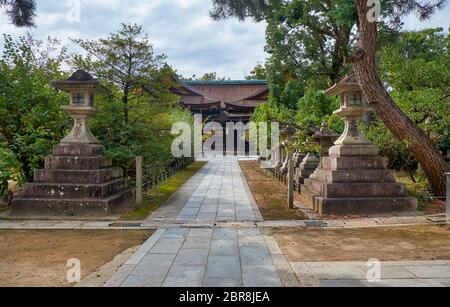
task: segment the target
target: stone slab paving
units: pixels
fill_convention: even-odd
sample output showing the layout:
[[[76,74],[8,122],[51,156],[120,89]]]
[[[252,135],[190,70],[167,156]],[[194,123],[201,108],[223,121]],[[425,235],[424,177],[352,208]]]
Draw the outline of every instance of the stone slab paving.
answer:
[[[450,287],[450,261],[415,261],[411,262],[403,261],[397,262],[381,262],[381,279],[376,282],[369,282],[367,277],[370,269],[367,263],[359,262],[303,262],[293,263],[292,266],[303,286],[308,287]]]
[[[236,159],[217,159],[208,163],[203,170],[176,193],[173,198],[147,220],[143,225],[149,225],[163,218],[165,223],[190,223],[191,227],[172,227],[158,230],[138,251],[111,279],[105,286],[112,287],[281,287],[295,279],[295,275],[284,268],[281,277],[277,269],[288,262],[279,254],[274,258],[272,253],[276,248],[269,248],[264,237],[255,223],[262,221],[262,217],[249,190]],[[205,224],[211,227],[197,227]]]
[[[111,279],[105,286],[110,287],[263,287],[283,287],[282,281],[273,260],[272,255],[265,241],[263,236],[258,228],[244,229],[221,228],[209,229],[198,228],[192,229],[182,228],[160,229],[139,249]]]

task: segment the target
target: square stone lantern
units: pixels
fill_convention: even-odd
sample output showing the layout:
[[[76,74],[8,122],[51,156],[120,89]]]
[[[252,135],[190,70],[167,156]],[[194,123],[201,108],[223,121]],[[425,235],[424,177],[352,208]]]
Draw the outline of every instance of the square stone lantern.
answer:
[[[339,95],[341,99],[341,108],[334,113],[345,119],[345,131],[329,150],[329,155],[322,158],[320,166],[305,182],[302,188],[302,198],[312,208],[321,214],[344,215],[362,214],[367,215],[389,215],[395,213],[416,212],[418,204],[417,200],[408,196],[405,186],[396,183],[395,172],[386,168],[386,160],[379,156],[378,148],[360,131],[359,124],[372,110],[363,95],[358,81],[353,73],[352,73],[328,90],[326,94],[332,96]]]
[[[446,199],[446,220],[447,224],[450,224],[450,172],[448,173],[446,173],[447,182]]]
[[[294,180],[296,184],[300,187],[305,181],[307,179],[312,175],[319,165],[320,161],[320,160],[319,156],[312,152],[308,152],[303,158],[298,168],[295,169]],[[311,140],[309,140],[304,143],[305,146],[312,145],[319,145],[319,143],[315,141]]]
[[[284,160],[280,169],[282,176],[286,176],[288,172],[289,168],[289,161],[293,159],[293,157],[294,153],[292,152],[291,147],[296,141],[296,130],[292,125],[288,125],[285,129],[282,130],[281,135],[281,136],[283,140],[283,145],[285,149],[285,151]]]
[[[113,167],[110,159],[105,157],[105,148],[93,134],[89,128],[89,119],[97,113],[94,104],[95,94],[102,93],[106,94],[110,92],[86,72],[78,70],[69,79],[51,83],[54,87],[69,94],[69,106],[62,107],[73,119],[74,125],[70,133],[62,140],[60,144],[54,147],[53,154],[45,159],[45,169],[39,169],[35,171],[34,182],[25,186],[22,194],[17,196],[12,203],[12,213],[13,217],[27,218],[44,217],[48,218],[73,217],[94,217],[109,216],[115,213],[116,208],[132,195],[133,190],[127,188],[127,183],[120,168]]]
[[[74,119],[74,126],[71,132],[60,142],[63,144],[100,144],[97,138],[91,133],[89,126],[89,119],[97,113],[94,103],[95,94],[108,94],[109,90],[103,86],[89,74],[81,70],[78,70],[67,80],[53,82],[52,85],[56,88],[69,94],[70,104],[62,108]]]

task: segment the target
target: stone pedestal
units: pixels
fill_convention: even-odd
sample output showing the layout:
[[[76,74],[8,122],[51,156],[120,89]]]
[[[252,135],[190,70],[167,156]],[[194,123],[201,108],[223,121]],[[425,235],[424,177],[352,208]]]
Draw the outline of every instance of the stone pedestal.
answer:
[[[89,129],[89,120],[96,112],[94,104],[94,97],[96,93],[109,93],[108,89],[102,86],[100,82],[84,71],[78,69],[68,80],[56,81],[52,83],[54,87],[70,94],[70,105],[62,108],[74,119],[74,126],[70,133],[54,149],[53,155],[46,158],[45,163],[45,169],[35,170],[35,181],[26,185],[22,194],[15,198],[12,203],[12,216],[17,217],[64,217],[69,216],[84,217],[91,216],[95,217],[112,215],[118,205],[132,195],[132,190],[128,188],[121,169],[112,167],[112,162],[104,156],[105,149]]]
[[[35,183],[29,183],[24,187],[23,194],[14,199],[12,203],[12,216],[17,217],[34,217],[71,216],[84,217],[91,216],[95,217],[112,215],[116,207],[132,196],[132,190],[127,188],[126,180],[122,176],[122,169],[113,167],[110,159],[104,157],[104,149],[103,145],[85,144],[61,144],[54,147],[53,155],[46,158],[45,163],[45,169],[35,170]]]
[[[323,157],[320,166],[302,187],[302,195],[304,202],[320,214],[337,215],[390,215],[394,213],[416,212],[418,204],[417,200],[407,196],[406,186],[396,183],[395,172],[387,169],[385,159],[379,156],[378,148],[359,130],[359,124],[372,110],[367,101],[363,96],[358,82],[354,74],[350,74],[337,84],[327,91],[327,95],[341,95],[341,108],[334,113],[343,118],[345,122],[345,131],[329,151],[329,156]]]
[[[408,197],[405,186],[396,183],[395,172],[386,169],[386,160],[378,155],[378,152],[374,146],[352,146],[346,147],[336,146],[330,149],[330,156],[323,158],[321,167],[307,180],[302,188],[302,194],[305,201],[308,205],[320,214],[346,215],[355,214],[390,214],[396,212],[417,211],[417,199]]]
[[[306,155],[306,156],[300,164],[300,165],[295,171],[294,179],[295,181],[298,186],[302,185],[305,181],[307,179],[312,175],[319,165],[320,161],[319,157],[314,154],[310,153]]]
[[[294,163],[294,174],[300,166],[303,161],[303,160],[306,156],[305,154],[300,151],[297,151],[294,155],[293,159]]]
[[[446,201],[446,218],[447,224],[450,224],[450,173],[446,173],[447,183]]]

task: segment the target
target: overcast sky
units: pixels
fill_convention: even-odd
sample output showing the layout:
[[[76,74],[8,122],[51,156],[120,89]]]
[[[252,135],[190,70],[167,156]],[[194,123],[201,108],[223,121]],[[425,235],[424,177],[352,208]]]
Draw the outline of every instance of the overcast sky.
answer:
[[[70,22],[67,17],[69,8],[68,4],[75,0],[37,0],[37,28],[30,30],[39,38],[44,38],[48,36],[58,37],[71,48],[68,38],[94,38],[103,37],[117,30],[121,23],[137,23],[143,26],[145,31],[149,34],[157,52],[167,54],[169,63],[182,75],[188,77],[194,75],[200,76],[207,72],[216,72],[221,76],[225,76],[234,79],[240,79],[250,72],[258,62],[263,62],[266,57],[264,52],[265,38],[265,24],[255,24],[251,22],[240,22],[235,19],[217,22],[210,19],[208,13],[211,6],[211,0],[81,0],[81,22]],[[427,27],[450,27],[450,4],[429,22],[421,24],[413,15],[405,20],[407,29],[417,29]],[[14,28],[2,13],[0,23],[0,33],[6,33],[16,35],[24,34],[27,30]]]

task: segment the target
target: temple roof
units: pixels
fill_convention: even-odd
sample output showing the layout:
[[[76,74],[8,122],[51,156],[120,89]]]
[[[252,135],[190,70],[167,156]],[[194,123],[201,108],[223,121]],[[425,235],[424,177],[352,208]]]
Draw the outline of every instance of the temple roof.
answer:
[[[224,81],[178,81],[182,86],[171,91],[181,97],[180,101],[182,105],[188,106],[199,107],[201,104],[206,106],[219,104],[221,108],[226,109],[252,110],[267,101],[269,92],[268,83],[264,80],[228,80]]]

